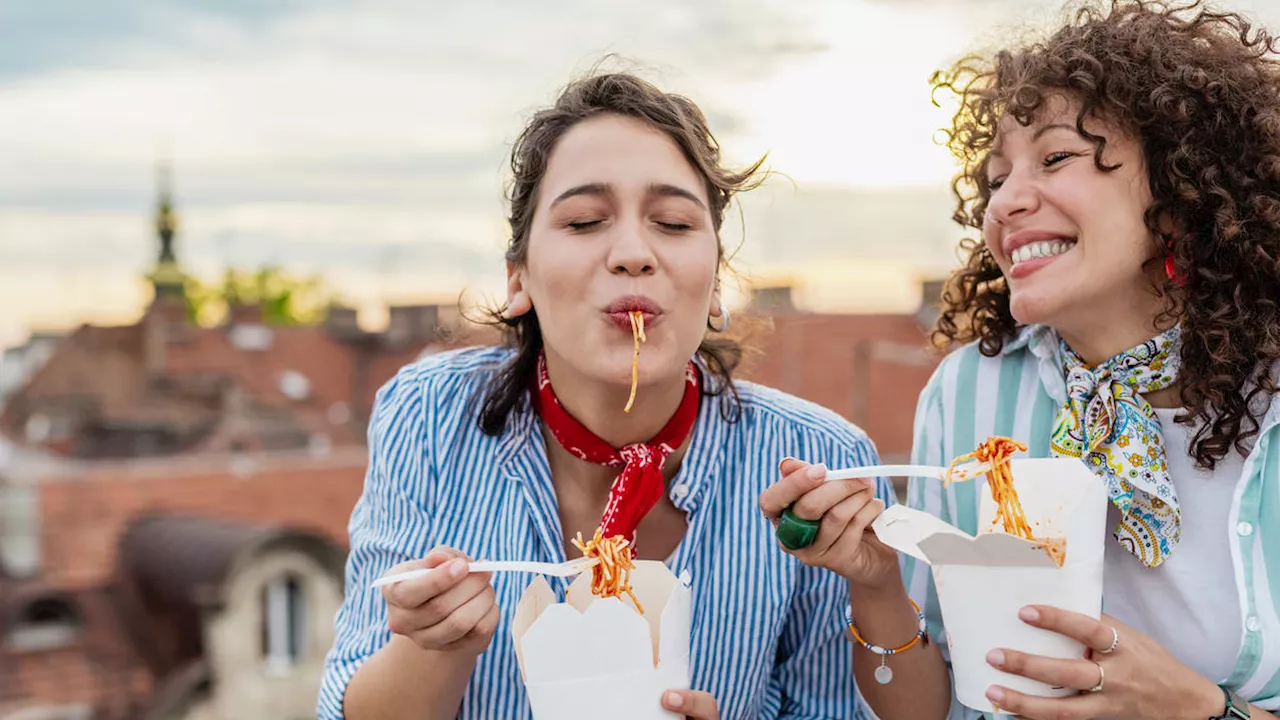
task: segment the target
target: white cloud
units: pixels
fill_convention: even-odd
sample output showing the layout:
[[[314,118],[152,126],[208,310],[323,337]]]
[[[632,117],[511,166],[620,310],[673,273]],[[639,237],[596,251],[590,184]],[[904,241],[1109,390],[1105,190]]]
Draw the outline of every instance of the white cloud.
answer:
[[[129,316],[145,296],[137,278],[156,252],[148,220],[154,198],[153,163],[163,145],[174,158],[183,228],[179,253],[197,271],[267,262],[328,272],[339,286],[367,302],[429,293],[456,294],[462,285],[500,288],[503,209],[500,201],[505,152],[531,110],[551,101],[557,88],[609,52],[620,53],[665,87],[694,97],[712,119],[730,161],[741,164],[770,151],[772,167],[793,177],[804,192],[769,189],[745,201],[749,226],[743,264],[762,274],[859,258],[872,258],[883,275],[936,271],[952,261],[948,204],[906,192],[892,196],[847,193],[848,188],[943,188],[951,162],[930,140],[946,115],[928,105],[929,71],[968,49],[1007,37],[1007,26],[1054,17],[1060,5],[1050,0],[650,0],[640,3],[498,0],[453,3],[398,0],[370,3],[134,0],[51,1],[0,11],[0,224],[0,335],[29,322]],[[1237,0],[1234,4],[1280,24],[1280,12],[1266,0]]]

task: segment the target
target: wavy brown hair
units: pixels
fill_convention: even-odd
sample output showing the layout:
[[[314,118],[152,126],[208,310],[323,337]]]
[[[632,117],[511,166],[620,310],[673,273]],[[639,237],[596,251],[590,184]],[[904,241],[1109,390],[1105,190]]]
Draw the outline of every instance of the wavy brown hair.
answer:
[[[953,220],[980,233],[990,196],[985,167],[1002,116],[1009,115],[1025,126],[1031,124],[1049,96],[1061,93],[1080,101],[1075,129],[1095,144],[1094,163],[1101,172],[1115,169],[1102,163],[1105,139],[1085,131],[1086,118],[1102,119],[1133,134],[1143,150],[1153,200],[1144,215],[1158,262],[1171,252],[1178,280],[1153,289],[1163,297],[1164,316],[1183,322],[1181,399],[1186,411],[1179,421],[1199,424],[1191,452],[1200,466],[1211,470],[1232,448],[1245,453],[1276,386],[1271,370],[1280,356],[1280,73],[1274,36],[1237,13],[1214,11],[1198,0],[1177,5],[1139,0],[1116,0],[1076,7],[1067,23],[1045,38],[982,57],[968,57],[933,76],[934,93],[953,93],[960,103],[948,133],[948,145],[963,167],[951,185],[957,204]],[[1019,328],[1010,311],[1009,290],[996,263],[980,238],[960,242],[962,265],[946,283],[934,338],[944,345],[976,341],[983,355],[994,356]]]
[[[735,194],[756,187],[764,177],[759,172],[764,158],[737,172],[723,167],[720,148],[701,110],[688,98],[665,92],[631,73],[594,74],[567,85],[553,105],[536,113],[513,145],[510,161],[512,180],[508,191],[510,236],[505,259],[518,268],[526,263],[529,237],[541,183],[551,156],[560,139],[577,124],[591,118],[611,114],[639,120],[669,137],[702,179],[709,201],[709,211],[717,238],[719,263],[725,265],[725,251],[719,235],[725,212]],[[505,343],[517,351],[511,361],[497,374],[486,393],[480,415],[480,427],[490,435],[500,434],[511,412],[525,403],[543,341],[536,310],[512,319],[499,310],[492,315],[503,330]],[[722,415],[731,420],[737,417],[738,395],[731,376],[743,358],[743,348],[733,335],[707,334],[697,352],[716,381],[704,384],[704,394],[722,396]]]

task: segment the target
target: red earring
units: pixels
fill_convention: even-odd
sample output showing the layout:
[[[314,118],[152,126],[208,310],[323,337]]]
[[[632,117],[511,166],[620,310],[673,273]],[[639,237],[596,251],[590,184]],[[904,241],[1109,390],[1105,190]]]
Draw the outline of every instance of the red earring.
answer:
[[[1164,262],[1164,269],[1168,278],[1175,287],[1183,287],[1186,283],[1186,279],[1178,274],[1172,250],[1172,238],[1166,241],[1167,253]]]

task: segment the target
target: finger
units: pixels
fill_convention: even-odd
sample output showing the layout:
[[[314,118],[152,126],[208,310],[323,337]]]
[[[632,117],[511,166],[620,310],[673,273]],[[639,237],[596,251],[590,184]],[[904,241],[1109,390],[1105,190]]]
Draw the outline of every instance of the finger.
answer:
[[[455,586],[410,611],[419,627],[427,627],[440,622],[475,597],[491,589],[488,574],[475,573],[467,576]]]
[[[719,716],[716,702],[713,696],[706,692],[687,690],[672,690],[663,694],[663,705],[665,709],[679,713],[694,720],[718,720]]]
[[[874,521],[884,510],[885,506],[883,501],[874,498],[864,504],[855,515],[848,525],[845,531],[826,553],[828,556],[843,557],[849,556],[858,551],[861,544],[870,540],[875,540],[875,535],[868,535],[868,529]]]
[[[409,609],[417,608],[433,598],[446,592],[460,583],[468,574],[468,562],[461,558],[453,558],[441,565],[436,566],[426,575],[405,580],[383,588],[383,594],[388,603],[398,608]]]
[[[429,552],[425,558],[428,563],[428,567],[434,567],[445,562],[452,559],[459,558],[470,560],[462,551],[448,546],[438,545]]]
[[[782,479],[764,490],[759,497],[760,509],[766,517],[777,518],[783,510],[791,505],[805,493],[821,485],[825,475],[825,467],[820,465],[808,465],[796,460],[783,460],[783,466],[790,468],[792,472],[785,473]]]
[[[441,647],[442,652],[457,649],[466,644],[472,644],[479,640],[492,638],[501,618],[501,610],[495,603],[482,619],[464,636],[458,640]]]
[[[866,493],[856,492],[842,500],[821,515],[821,523],[818,534],[811,547],[812,555],[821,556],[828,554],[831,548],[851,533],[853,523],[857,517],[873,499]],[[856,536],[861,538],[861,531],[856,531]]]
[[[414,639],[421,645],[432,647],[440,647],[447,646],[462,639],[476,628],[494,606],[494,596],[489,590],[473,597],[439,622],[414,634]]]
[[[796,516],[803,519],[816,520],[821,519],[843,501],[860,493],[869,495],[869,489],[866,483],[860,479],[827,482],[801,496],[795,503],[792,510]],[[849,515],[840,519],[842,528],[853,515]]]
[[[1027,624],[1066,636],[1076,640],[1098,652],[1108,649],[1111,645],[1114,637],[1111,626],[1085,615],[1051,606],[1039,605],[1030,605],[1019,610],[1019,617]]]
[[[988,699],[1004,714],[1011,714],[1029,720],[1086,720],[1114,715],[1108,708],[1108,700],[1100,693],[1069,696],[1064,698],[1042,698],[1027,695],[998,686],[992,686],[986,693]]]
[[[1078,690],[1087,690],[1097,685],[1100,677],[1100,671],[1094,662],[1086,660],[1067,660],[1043,657],[1006,649],[995,649],[988,654],[987,660],[990,665],[1005,672],[1042,682],[1054,688],[1068,688]]]
[[[788,457],[783,459],[779,465],[779,473],[784,476],[788,475],[808,467],[810,463],[794,458]]]

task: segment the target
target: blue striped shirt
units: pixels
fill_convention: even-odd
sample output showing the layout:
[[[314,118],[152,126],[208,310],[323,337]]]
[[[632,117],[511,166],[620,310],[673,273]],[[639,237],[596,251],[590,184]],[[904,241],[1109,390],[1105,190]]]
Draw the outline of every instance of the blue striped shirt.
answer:
[[[972,451],[986,436],[1008,436],[1028,444],[1030,457],[1050,457],[1050,436],[1058,409],[1066,398],[1064,375],[1058,357],[1059,337],[1049,328],[1035,326],[1025,329],[995,357],[984,357],[974,344],[960,349],[945,358],[920,396],[915,425],[913,463],[946,466],[955,456]],[[1239,607],[1223,607],[1221,612],[1239,612],[1243,632],[1240,638],[1204,638],[1205,642],[1236,643],[1240,648],[1234,671],[1225,683],[1262,709],[1280,711],[1280,531],[1280,398],[1275,398],[1262,421],[1239,478],[1224,478],[1222,491],[1234,493],[1229,516],[1222,519],[1222,533],[1230,539]],[[908,491],[908,502],[972,534],[977,533],[979,494],[986,491],[984,483],[956,483],[944,488],[937,480],[912,479]],[[905,557],[904,571],[913,597],[926,609],[932,635],[945,654],[941,616],[929,565]],[[968,720],[982,716],[953,702],[950,718]]]
[[[703,398],[690,447],[668,491],[673,504],[687,515],[688,531],[667,563],[678,576],[687,571],[692,579],[691,687],[712,693],[724,718],[856,718],[864,716],[851,673],[851,649],[842,623],[848,585],[836,574],[802,565],[778,548],[771,525],[759,512],[758,494],[778,478],[777,464],[787,456],[821,460],[834,467],[875,463],[877,455],[866,436],[834,413],[772,389],[740,381],[742,415],[733,423],[722,418],[719,398]],[[478,400],[493,372],[511,356],[506,349],[486,348],[440,353],[408,366],[380,390],[370,428],[370,462],[364,489],[350,521],[351,552],[347,563],[345,600],[336,618],[335,644],[328,655],[317,708],[320,720],[339,720],[347,683],[364,661],[390,640],[383,597],[368,585],[396,564],[424,556],[434,545],[449,545],[476,557],[563,562],[563,535],[538,417],[529,409],[515,412],[501,436],[487,436],[477,427]],[[488,650],[480,657],[464,696],[460,718],[506,720],[531,717],[510,636],[511,615],[531,575],[499,572],[492,579],[503,618]],[[882,482],[880,498],[892,503],[892,487]],[[552,583],[562,601],[566,584]]]

